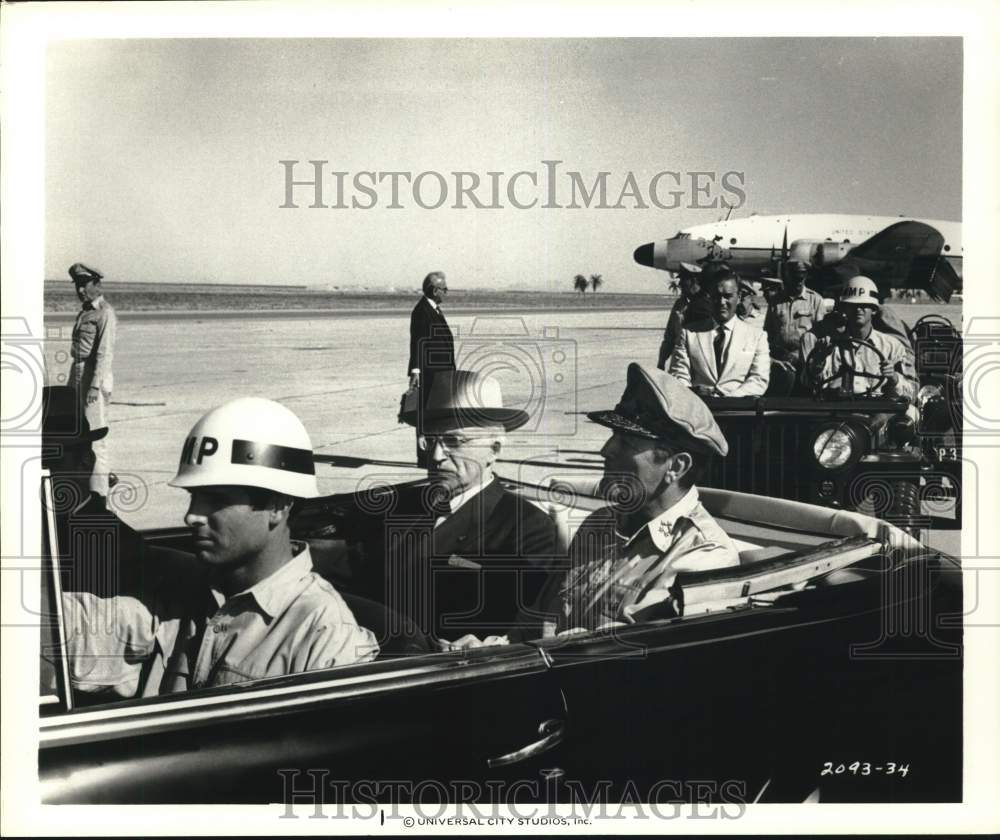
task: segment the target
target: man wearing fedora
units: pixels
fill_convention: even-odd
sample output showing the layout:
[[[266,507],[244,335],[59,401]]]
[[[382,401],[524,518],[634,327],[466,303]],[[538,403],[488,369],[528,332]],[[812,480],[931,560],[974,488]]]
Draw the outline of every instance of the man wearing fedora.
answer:
[[[664,369],[685,324],[689,321],[696,322],[711,316],[711,307],[707,292],[701,284],[702,266],[693,263],[681,262],[678,274],[678,282],[680,294],[671,309],[660,347],[657,368]]]
[[[507,631],[519,612],[538,598],[555,550],[556,527],[540,508],[505,489],[493,471],[505,444],[505,434],[523,426],[530,418],[524,410],[504,408],[499,382],[471,371],[454,370],[436,374],[424,408],[403,414],[404,421],[416,426],[421,447],[427,454],[428,483],[402,492],[390,511],[376,522],[377,556],[365,585],[371,596],[410,616],[423,629],[440,639],[454,639],[467,633],[488,634]],[[409,597],[410,603],[391,603],[398,597]]]
[[[455,369],[455,355],[453,334],[440,307],[448,291],[447,283],[444,272],[434,271],[425,276],[422,286],[422,296],[411,313],[408,370],[410,391],[416,391],[420,404],[425,403],[437,373]],[[427,455],[425,450],[420,449],[418,441],[417,456],[418,466],[427,467]]]
[[[42,388],[42,466],[50,471],[55,534],[50,536],[58,545],[65,587],[97,594],[115,594],[123,589],[132,590],[138,584],[142,571],[144,544],[141,536],[106,507],[106,498],[91,489],[91,478],[95,460],[93,445],[107,435],[108,428],[92,428],[78,400],[76,390],[68,385]]]
[[[92,428],[106,428],[108,424],[107,414],[113,388],[112,366],[117,325],[116,313],[103,295],[101,284],[103,274],[81,263],[74,263],[68,270],[82,306],[74,324],[71,349],[72,362],[68,382],[77,390],[78,398]],[[95,465],[89,484],[93,491],[106,497],[109,491],[109,468],[107,443],[104,439],[94,442]]]

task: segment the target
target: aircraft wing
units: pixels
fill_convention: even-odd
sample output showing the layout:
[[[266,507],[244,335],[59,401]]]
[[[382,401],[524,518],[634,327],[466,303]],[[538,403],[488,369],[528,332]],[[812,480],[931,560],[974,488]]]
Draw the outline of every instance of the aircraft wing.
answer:
[[[921,222],[909,220],[892,224],[853,249],[845,260],[841,272],[853,262],[865,274],[870,276],[882,287],[924,289],[935,298],[947,301],[953,292],[961,287],[961,281],[951,264],[941,255],[945,239],[936,228]]]

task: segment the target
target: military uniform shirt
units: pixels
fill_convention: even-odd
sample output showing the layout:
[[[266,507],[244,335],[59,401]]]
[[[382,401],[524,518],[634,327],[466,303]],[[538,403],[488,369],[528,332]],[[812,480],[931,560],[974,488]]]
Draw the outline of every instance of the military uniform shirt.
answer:
[[[764,327],[773,351],[783,351],[797,354],[803,335],[824,318],[825,312],[822,295],[805,287],[800,295],[791,298],[784,292],[769,304]]]
[[[378,645],[372,631],[358,626],[350,609],[329,582],[314,572],[308,547],[304,547],[293,559],[256,585],[229,598],[207,587],[192,586],[157,600],[152,609],[136,597],[99,598],[89,593],[64,593],[71,678],[74,688],[90,692],[107,691],[123,697],[148,696],[325,668],[371,660],[378,654]]]
[[[72,335],[71,355],[74,362],[73,376],[75,385],[95,386],[108,393],[113,391],[112,367],[117,324],[117,317],[113,309],[102,295],[93,301],[85,303],[76,318]]]
[[[896,336],[872,329],[867,340],[881,352],[886,360],[893,363],[897,372],[896,385],[886,382],[882,387],[882,393],[891,396],[901,396],[913,401],[916,393],[916,377],[913,362],[913,354],[905,344]],[[821,379],[826,379],[841,371],[846,361],[856,372],[878,375],[880,370],[880,362],[877,355],[869,348],[837,346],[826,359],[821,374]],[[812,384],[808,379],[808,373],[805,369],[805,362],[819,341],[815,333],[809,332],[803,338],[800,350],[800,366],[804,383],[807,387]],[[876,381],[872,376],[854,376],[853,393],[864,393]],[[828,383],[826,387],[837,387],[840,383],[839,378]]]
[[[693,486],[681,500],[630,536],[619,533],[613,512],[607,508],[594,512],[581,526],[570,547],[570,568],[563,581],[556,604],[545,610],[551,614],[558,610],[557,631],[580,627],[595,629],[610,623],[629,623],[672,615],[669,590],[678,572],[720,568],[739,565],[738,550],[733,542],[700,503],[697,489]]]

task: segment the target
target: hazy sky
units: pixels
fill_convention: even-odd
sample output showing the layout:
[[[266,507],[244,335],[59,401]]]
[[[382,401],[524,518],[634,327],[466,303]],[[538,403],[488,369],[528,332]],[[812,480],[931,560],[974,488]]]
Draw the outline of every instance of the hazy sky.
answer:
[[[662,291],[666,276],[631,261],[635,246],[721,216],[722,210],[689,209],[690,183],[679,209],[638,209],[627,196],[624,209],[518,209],[508,206],[506,180],[520,169],[538,173],[538,188],[521,179],[515,196],[546,202],[544,159],[561,160],[560,171],[577,170],[588,184],[608,170],[608,204],[615,203],[631,170],[648,204],[648,180],[659,171],[744,171],[746,203],[737,213],[845,212],[959,219],[961,211],[962,48],[960,39],[858,39],[410,40],[121,40],[55,43],[48,54],[46,121],[46,274],[57,279],[76,259],[98,266],[111,280],[257,282],[414,288],[429,269],[445,269],[452,287],[569,288],[574,274],[601,272],[608,290]],[[370,200],[350,185],[357,171],[441,171],[450,182],[448,201],[440,210],[421,209],[403,180],[399,209],[390,209],[390,184],[381,183],[375,209],[310,209],[312,190],[296,188],[297,209],[284,209],[284,171],[279,160],[300,160],[295,177],[312,177],[308,159],[328,160],[325,171],[346,171],[346,202]],[[484,183],[476,194],[489,204],[489,171],[501,172],[501,209],[454,209],[454,170],[478,172]],[[437,201],[437,181],[426,178],[421,193],[425,204]],[[569,180],[562,174],[558,201],[569,203]],[[324,181],[325,203],[334,203],[335,180]],[[709,198],[726,197],[717,180]]]

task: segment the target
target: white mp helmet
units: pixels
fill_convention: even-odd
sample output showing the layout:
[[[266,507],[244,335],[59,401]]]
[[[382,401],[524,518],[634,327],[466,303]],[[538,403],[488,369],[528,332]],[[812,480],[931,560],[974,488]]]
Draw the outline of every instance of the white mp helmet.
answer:
[[[262,488],[300,499],[320,496],[316,480],[311,440],[303,424],[291,410],[272,400],[254,397],[233,400],[211,410],[194,425],[184,444],[177,474],[168,485],[187,489],[215,485],[232,485]]]
[[[840,297],[840,301],[860,305],[869,305],[880,309],[880,301],[877,286],[869,277],[859,275],[850,279],[845,285]]]

